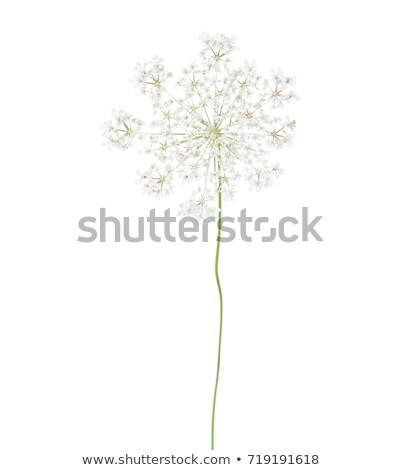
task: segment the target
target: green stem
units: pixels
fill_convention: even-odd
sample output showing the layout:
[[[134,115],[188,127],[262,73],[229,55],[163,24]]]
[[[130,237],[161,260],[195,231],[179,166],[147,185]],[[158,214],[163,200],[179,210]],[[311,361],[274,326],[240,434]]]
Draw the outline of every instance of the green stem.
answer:
[[[219,330],[218,353],[217,368],[213,402],[212,419],[211,442],[211,449],[214,450],[215,444],[215,418],[216,402],[219,378],[220,368],[221,353],[222,331],[223,309],[223,301],[222,292],[219,275],[219,259],[221,236],[221,228],[222,220],[221,222],[222,212],[222,193],[219,185],[218,198],[218,207],[219,211],[218,216],[218,230],[216,250],[215,263],[215,272],[216,282],[218,287],[220,302],[220,325]],[[220,168],[219,156],[218,157],[218,172]]]

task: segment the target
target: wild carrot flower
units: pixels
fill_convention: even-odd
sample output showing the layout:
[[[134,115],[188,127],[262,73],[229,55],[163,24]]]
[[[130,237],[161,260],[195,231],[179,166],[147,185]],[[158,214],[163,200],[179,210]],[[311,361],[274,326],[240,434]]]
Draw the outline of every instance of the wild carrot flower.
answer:
[[[175,81],[161,58],[156,57],[148,63],[137,66],[131,83],[152,101],[153,119],[148,128],[144,128],[143,122],[124,111],[114,112],[112,119],[104,124],[103,128],[107,146],[130,150],[135,140],[141,140],[147,157],[154,158],[148,170],[139,175],[139,181],[147,192],[158,197],[172,193],[176,180],[194,186],[188,198],[181,206],[181,214],[202,218],[218,213],[218,232],[215,261],[215,274],[220,298],[220,311],[218,359],[213,400],[211,446],[214,450],[216,402],[220,367],[223,309],[223,298],[218,269],[221,235],[222,199],[233,198],[239,181],[243,180],[251,190],[259,191],[272,185],[275,179],[283,173],[283,169],[276,163],[270,163],[267,157],[270,150],[277,150],[293,143],[295,120],[278,114],[280,109],[297,98],[293,89],[295,79],[286,75],[280,70],[273,70],[268,78],[261,77],[254,63],[244,63],[240,68],[232,65],[232,56],[236,49],[234,39],[220,34],[213,36],[205,34],[201,38],[202,47],[197,60],[183,69],[179,78]]]

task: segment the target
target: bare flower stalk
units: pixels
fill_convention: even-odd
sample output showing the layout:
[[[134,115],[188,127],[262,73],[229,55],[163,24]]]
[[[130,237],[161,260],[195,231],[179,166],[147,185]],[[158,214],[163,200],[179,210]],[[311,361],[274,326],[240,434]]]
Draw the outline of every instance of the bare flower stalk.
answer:
[[[215,386],[214,391],[212,415],[211,438],[211,450],[215,450],[215,415],[217,395],[219,380],[221,356],[222,335],[223,325],[223,297],[219,274],[219,260],[221,236],[222,212],[222,201],[221,182],[218,188],[218,209],[219,213],[218,226],[217,240],[215,262],[215,274],[219,295],[220,308],[219,323],[218,353]],[[220,167],[220,145],[218,148],[218,155],[216,156],[218,171]]]

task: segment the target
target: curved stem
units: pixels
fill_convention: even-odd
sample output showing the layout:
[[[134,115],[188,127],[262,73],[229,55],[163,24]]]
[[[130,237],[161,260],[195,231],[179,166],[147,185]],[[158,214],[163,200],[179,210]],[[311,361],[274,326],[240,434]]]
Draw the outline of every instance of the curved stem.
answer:
[[[218,353],[217,368],[213,402],[212,419],[211,442],[211,449],[214,450],[215,442],[215,418],[216,402],[219,378],[220,368],[221,353],[222,331],[223,309],[223,301],[222,292],[219,275],[219,255],[220,251],[221,231],[222,203],[222,193],[219,185],[218,198],[218,207],[219,211],[218,220],[218,230],[216,250],[215,263],[215,275],[218,289],[219,293],[220,303],[220,325],[219,330]],[[220,167],[219,160],[219,155],[218,158],[218,172]]]

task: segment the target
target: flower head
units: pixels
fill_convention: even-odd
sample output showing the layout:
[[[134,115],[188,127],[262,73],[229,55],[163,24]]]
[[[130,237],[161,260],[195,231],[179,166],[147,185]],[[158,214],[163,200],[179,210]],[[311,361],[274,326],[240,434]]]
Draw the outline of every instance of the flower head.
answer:
[[[277,165],[270,164],[266,158],[270,149],[279,149],[292,144],[296,122],[288,117],[268,115],[268,110],[278,110],[297,98],[293,90],[294,78],[286,76],[281,70],[273,70],[270,77],[264,78],[257,72],[255,64],[246,63],[240,67],[232,66],[232,57],[235,50],[235,40],[220,34],[213,36],[205,34],[201,37],[202,47],[197,61],[184,68],[178,80],[172,85],[172,73],[167,70],[162,60],[158,57],[143,65],[138,65],[132,83],[151,99],[154,115],[149,131],[143,132],[143,123],[124,111],[114,113],[114,119],[104,124],[104,135],[109,146],[130,149],[135,138],[146,142],[145,153],[155,159],[148,171],[142,174],[140,180],[147,192],[159,196],[168,194],[173,190],[175,176],[187,183],[194,183],[198,187],[181,209],[187,213],[203,217],[210,213],[218,191],[228,198],[234,197],[236,182],[242,178],[251,189],[260,190],[273,184],[274,179],[282,174],[283,170]],[[170,90],[176,85],[175,94]]]

